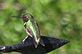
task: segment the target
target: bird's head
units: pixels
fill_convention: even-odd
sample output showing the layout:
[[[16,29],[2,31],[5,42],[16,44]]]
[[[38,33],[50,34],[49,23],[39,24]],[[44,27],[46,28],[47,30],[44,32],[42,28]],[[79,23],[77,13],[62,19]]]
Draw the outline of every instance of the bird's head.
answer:
[[[34,19],[34,16],[33,18],[32,14],[24,12],[25,13],[22,13],[21,17],[25,23],[26,22],[29,20]]]
[[[30,20],[31,17],[29,13],[23,13],[25,14],[21,14],[23,15],[21,16],[24,22],[28,22],[26,21]]]

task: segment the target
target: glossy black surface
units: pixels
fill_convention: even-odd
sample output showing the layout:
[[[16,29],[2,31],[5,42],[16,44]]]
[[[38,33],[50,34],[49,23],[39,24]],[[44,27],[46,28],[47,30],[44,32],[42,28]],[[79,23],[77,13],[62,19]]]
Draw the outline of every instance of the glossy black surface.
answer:
[[[19,52],[23,54],[45,54],[60,47],[68,43],[69,41],[61,39],[53,38],[51,37],[41,36],[41,38],[43,41],[45,45],[46,46],[42,46],[40,43],[36,49],[33,43],[33,39],[30,37],[29,37],[24,41],[26,42],[22,42],[16,45],[10,46],[5,46],[7,47],[3,50],[2,51],[6,53],[9,52],[15,52],[13,51],[18,52]]]

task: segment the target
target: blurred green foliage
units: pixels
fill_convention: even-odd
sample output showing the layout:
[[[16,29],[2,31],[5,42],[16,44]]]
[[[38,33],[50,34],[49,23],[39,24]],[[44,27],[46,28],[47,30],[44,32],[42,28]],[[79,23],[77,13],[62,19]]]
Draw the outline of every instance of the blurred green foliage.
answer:
[[[25,31],[24,30],[22,19],[19,17],[11,17],[14,16],[20,16],[20,15],[22,11],[22,9],[25,9],[34,16],[38,23],[40,28],[41,33],[45,35],[51,36],[59,38],[67,39],[70,40],[70,43],[65,46],[62,47],[49,53],[50,54],[82,54],[82,42],[81,44],[82,40],[82,0],[0,0],[0,45],[11,45],[19,43],[23,40],[26,35]],[[7,53],[10,54],[17,54],[15,53]]]

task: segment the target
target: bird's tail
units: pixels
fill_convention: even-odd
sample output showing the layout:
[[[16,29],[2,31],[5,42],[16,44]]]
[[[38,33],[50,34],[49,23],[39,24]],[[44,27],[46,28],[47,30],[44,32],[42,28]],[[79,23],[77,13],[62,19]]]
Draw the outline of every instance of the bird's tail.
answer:
[[[35,40],[34,45],[36,49],[40,43],[42,46],[46,46],[45,45],[42,39],[39,39],[41,40],[37,43]]]
[[[42,46],[46,46],[45,45],[42,39],[40,39],[40,43]]]

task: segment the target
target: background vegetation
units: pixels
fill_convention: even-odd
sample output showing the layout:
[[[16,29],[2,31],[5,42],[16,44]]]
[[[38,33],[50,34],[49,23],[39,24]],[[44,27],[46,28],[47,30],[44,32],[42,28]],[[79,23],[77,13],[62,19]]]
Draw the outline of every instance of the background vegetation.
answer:
[[[50,54],[82,54],[82,0],[0,0],[0,45],[11,45],[16,44],[22,41],[26,35],[25,31],[24,30],[22,19],[19,17],[11,17],[14,16],[20,16],[21,10],[23,9],[27,9],[27,11],[33,15],[37,21],[39,25],[41,32],[44,35],[46,35],[54,37],[66,39],[70,40],[70,43],[64,46],[49,53]],[[10,54],[19,54],[17,53],[7,53]]]

